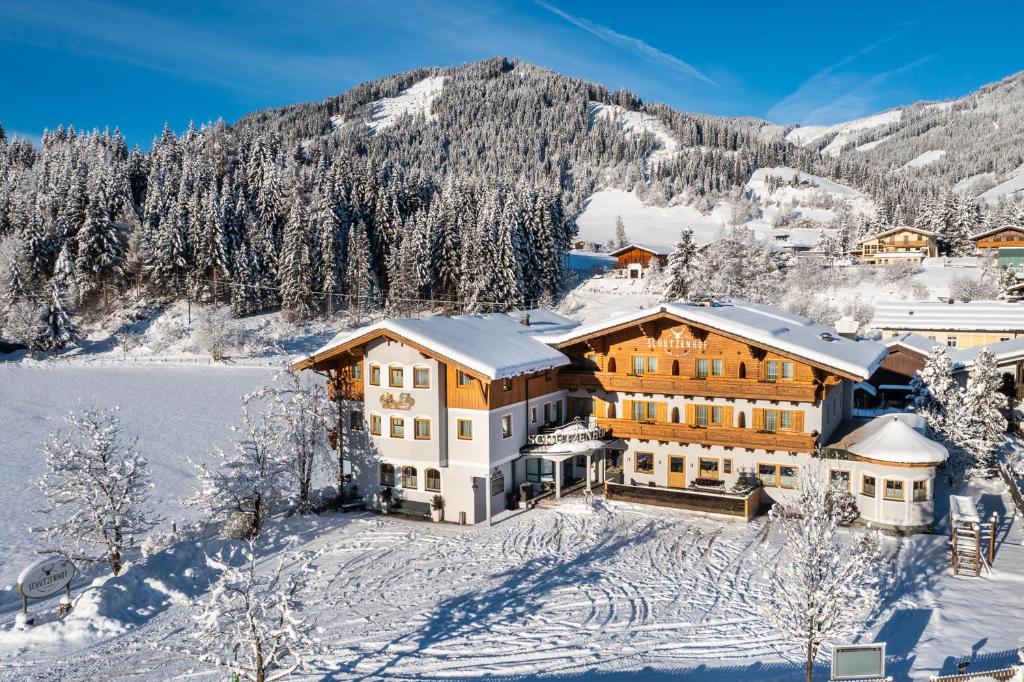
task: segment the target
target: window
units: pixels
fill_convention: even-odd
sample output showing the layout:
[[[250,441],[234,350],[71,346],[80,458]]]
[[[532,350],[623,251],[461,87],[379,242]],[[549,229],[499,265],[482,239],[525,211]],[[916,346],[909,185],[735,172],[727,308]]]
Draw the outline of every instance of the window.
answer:
[[[657,415],[657,403],[653,402],[637,401],[632,402],[633,418],[636,421],[652,421],[656,419]]]
[[[457,385],[461,387],[466,387],[472,385],[472,377],[468,374],[460,370],[457,370]]]
[[[575,458],[575,462],[574,466],[577,468],[586,468],[586,455],[577,455]]]
[[[799,480],[799,467],[790,465],[776,464],[769,464],[759,463],[757,466],[757,475],[765,487],[797,488]]]
[[[765,362],[765,380],[769,382],[774,382],[778,381],[779,363],[773,360]]]
[[[381,425],[382,421],[380,415],[373,414],[370,418],[370,424],[371,434],[376,435],[381,435]]]
[[[876,479],[872,476],[864,475],[862,481],[861,494],[874,498],[876,495]]]
[[[513,383],[511,379],[503,379],[502,384],[502,391],[508,391],[512,390]]]
[[[389,369],[389,387],[402,388],[404,385],[404,372],[402,367],[391,366]]]
[[[472,440],[472,421],[467,419],[457,419],[457,428],[458,438],[462,440]]]
[[[762,483],[766,487],[778,487],[777,466],[772,464],[758,464],[757,474]]]
[[[550,481],[554,481],[554,463],[549,461],[538,458],[527,458],[526,463],[526,479],[533,482]]]
[[[381,370],[380,366],[375,364],[370,364],[370,376],[369,383],[375,386],[379,386],[381,381]]]
[[[350,371],[352,379],[362,379],[362,364],[358,362],[352,365]]]
[[[390,430],[392,438],[404,438],[404,418],[398,417],[391,417],[390,422]]]
[[[416,418],[414,421],[414,437],[418,440],[429,440],[431,436],[430,420],[426,418]]]
[[[429,368],[421,367],[416,367],[414,370],[414,388],[429,388],[430,384],[429,374],[430,376]]]
[[[764,415],[764,430],[768,432],[773,432],[777,431],[777,423],[778,411],[774,410],[765,410]]]
[[[362,412],[358,410],[352,410],[350,413],[350,429],[360,431],[363,429],[363,421],[364,417]]]
[[[711,409],[711,424],[717,426],[721,426],[723,423],[723,408],[720,406],[713,406]]]
[[[696,420],[696,426],[701,427],[708,427],[708,407],[704,405],[698,405],[695,410]]]
[[[549,424],[551,422],[550,403],[545,403],[543,406],[543,419],[545,424]]]
[[[655,373],[657,370],[657,358],[650,355],[647,359],[647,372],[651,373]]]
[[[642,375],[646,373],[655,373],[657,370],[657,358],[654,356],[632,356],[632,374],[637,375]]]
[[[912,485],[912,492],[913,496],[912,498],[914,502],[928,501],[928,496],[927,481],[914,481]]]
[[[415,467],[405,466],[402,470],[402,487],[409,489],[417,489],[418,487],[417,469]]]
[[[510,438],[512,435],[512,415],[503,415],[501,419],[502,437],[504,439]]]
[[[904,499],[904,482],[897,480],[885,480],[884,485],[884,500],[903,501]]]
[[[956,348],[957,346],[957,336],[947,336],[946,343],[947,347]]]
[[[380,486],[395,486],[395,470],[393,465],[386,463],[382,463],[380,466]]]
[[[779,478],[781,488],[798,488],[799,473],[798,468],[799,467],[787,465],[780,465],[779,469],[780,471]]]
[[[832,489],[850,492],[850,472],[845,470],[830,470],[830,485]]]
[[[636,375],[642,375],[644,371],[645,364],[643,356],[632,356],[632,373]]]
[[[725,458],[727,459],[723,459],[723,474],[732,474],[732,465],[733,463],[732,459]]]
[[[700,358],[696,360],[696,378],[701,379],[707,378],[708,374],[708,359],[704,358]]]
[[[792,428],[792,413],[789,411],[782,411],[779,413],[780,417],[779,423],[781,429],[788,430]]]
[[[782,363],[782,380],[792,380],[794,377],[794,363],[792,362],[786,361]]]
[[[437,469],[429,468],[425,472],[425,490],[431,492],[440,492],[441,488],[441,474]]]
[[[503,493],[505,489],[505,481],[503,472],[498,471],[498,472],[493,473],[490,479],[490,492],[491,496],[499,495]]]
[[[531,422],[536,424],[537,420],[538,414],[536,406],[531,406]]]
[[[723,376],[724,372],[724,362],[721,358],[717,358],[711,360],[711,376]]]
[[[654,469],[654,457],[653,453],[637,452],[635,455],[635,471],[638,473],[653,473]]]

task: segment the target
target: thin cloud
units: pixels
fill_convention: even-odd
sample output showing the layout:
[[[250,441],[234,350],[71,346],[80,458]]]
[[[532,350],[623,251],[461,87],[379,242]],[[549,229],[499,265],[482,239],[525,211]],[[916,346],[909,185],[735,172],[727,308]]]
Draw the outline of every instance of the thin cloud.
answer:
[[[682,75],[700,80],[715,87],[719,85],[695,67],[672,55],[660,50],[640,39],[620,33],[610,28],[568,13],[542,0],[535,0],[536,4],[551,13],[610,44],[620,46],[653,62],[669,68]]]

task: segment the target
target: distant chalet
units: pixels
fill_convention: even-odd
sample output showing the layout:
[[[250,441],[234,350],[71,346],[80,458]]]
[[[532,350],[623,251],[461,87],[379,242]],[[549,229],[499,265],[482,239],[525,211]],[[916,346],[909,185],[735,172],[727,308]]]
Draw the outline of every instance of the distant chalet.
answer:
[[[902,262],[921,263],[925,258],[938,257],[938,237],[936,233],[909,226],[897,226],[859,240],[860,261],[874,265],[888,265]]]
[[[853,417],[854,384],[868,380],[888,354],[881,343],[844,338],[833,329],[783,311],[739,300],[704,304],[671,303],[584,326],[545,309],[502,314],[386,320],[341,335],[294,366],[327,374],[330,394],[339,404],[343,442],[357,488],[368,504],[376,507],[386,489],[404,512],[422,516],[434,495],[443,495],[447,521],[478,523],[507,508],[528,504],[539,495],[559,496],[573,488],[603,486],[607,498],[748,518],[770,501],[789,499],[818,448],[831,448],[821,469],[834,485],[856,494],[864,518],[880,525],[916,529],[933,524],[933,481],[938,461],[906,458],[906,452],[885,453],[885,444],[873,439],[869,457],[857,453],[857,439],[876,431]],[[752,479],[762,484],[752,488],[736,485]]]
[[[666,266],[668,257],[672,251],[672,247],[665,247],[633,243],[609,253],[617,259],[613,268],[622,272],[630,279],[641,279],[654,261],[661,266]]]

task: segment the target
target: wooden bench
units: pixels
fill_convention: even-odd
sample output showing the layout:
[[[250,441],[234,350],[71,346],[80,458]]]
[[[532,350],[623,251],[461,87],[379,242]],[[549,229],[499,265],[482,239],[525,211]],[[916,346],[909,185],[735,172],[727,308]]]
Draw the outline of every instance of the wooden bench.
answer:
[[[429,503],[398,499],[394,499],[391,504],[391,509],[390,513],[405,516],[409,518],[420,518],[431,519],[431,506]]]

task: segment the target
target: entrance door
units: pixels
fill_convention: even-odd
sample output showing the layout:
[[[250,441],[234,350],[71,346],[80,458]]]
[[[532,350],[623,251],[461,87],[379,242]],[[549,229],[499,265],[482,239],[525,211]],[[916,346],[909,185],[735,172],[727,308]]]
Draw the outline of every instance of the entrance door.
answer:
[[[699,469],[700,477],[706,479],[719,480],[720,476],[720,462],[718,459],[706,458],[700,458],[699,463]]]
[[[685,456],[678,455],[669,455],[669,462],[668,486],[674,488],[685,488],[686,482]]]

